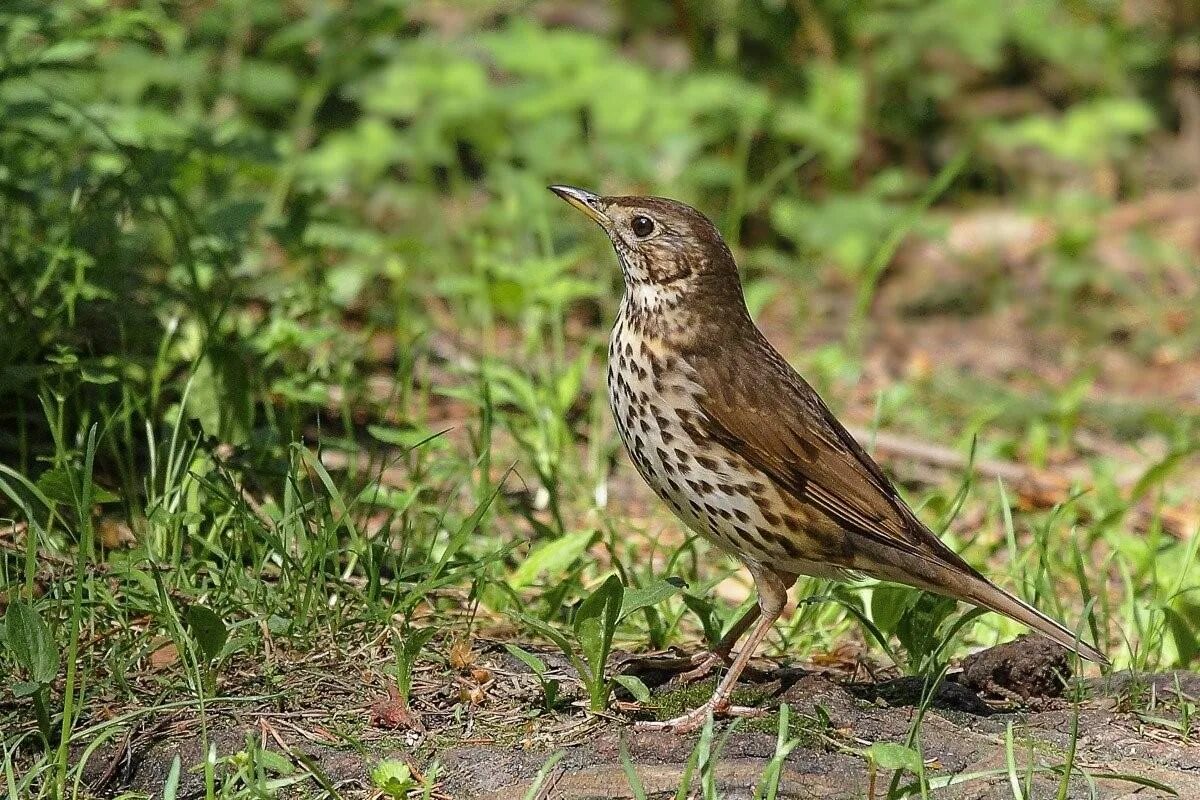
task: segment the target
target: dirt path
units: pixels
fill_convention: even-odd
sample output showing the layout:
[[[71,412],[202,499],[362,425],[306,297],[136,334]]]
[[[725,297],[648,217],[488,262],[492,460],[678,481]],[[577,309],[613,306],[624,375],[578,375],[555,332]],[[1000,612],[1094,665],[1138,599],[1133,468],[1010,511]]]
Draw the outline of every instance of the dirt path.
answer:
[[[1136,676],[1124,673],[1085,683],[1087,699],[1076,706],[1062,699],[1034,698],[1017,711],[999,710],[966,687],[963,675],[944,684],[919,726],[926,775],[937,798],[1014,798],[1009,766],[1029,798],[1200,798],[1200,746],[1180,715],[1180,697],[1193,703],[1200,694],[1200,673],[1179,673]],[[375,797],[368,774],[385,757],[406,760],[418,774],[436,759],[441,797],[499,800],[518,798],[634,798],[621,754],[624,747],[649,798],[675,797],[699,738],[636,730],[627,723],[562,713],[489,726],[480,712],[477,724],[437,731],[437,715],[426,713],[427,732],[366,730],[337,747],[312,736],[313,730],[328,732],[312,709],[294,714],[301,726],[276,712],[218,712],[209,722],[219,758],[247,749],[247,736],[298,761],[309,760],[345,798]],[[922,687],[916,679],[899,679],[876,684],[844,684],[817,673],[782,668],[758,673],[755,687],[767,708],[786,702],[792,717],[789,735],[800,742],[785,760],[777,797],[847,800],[871,797],[869,771],[861,750],[876,742],[906,742],[913,726]],[[91,757],[86,773],[93,782],[107,770],[112,773],[103,791],[136,790],[158,797],[176,754],[186,768],[178,797],[203,797],[201,777],[186,767],[201,760],[200,744],[194,727],[175,725],[171,736],[163,729],[104,749]],[[723,722],[714,736],[712,782],[719,798],[753,798],[776,749],[777,715],[765,720],[739,723],[732,734]],[[308,797],[319,791],[312,780],[281,790],[279,797]],[[513,678],[507,658],[495,651],[485,654],[501,677]],[[873,797],[887,797],[893,771],[879,769]],[[1062,765],[1072,758],[1074,767],[1066,795],[1059,795]],[[897,785],[912,788],[918,797],[914,777],[904,774]],[[1079,730],[1073,757],[1069,753],[1073,727]],[[699,797],[700,778],[693,772],[693,796]],[[655,692],[661,697],[673,691],[667,683]],[[543,766],[561,752],[549,771]]]

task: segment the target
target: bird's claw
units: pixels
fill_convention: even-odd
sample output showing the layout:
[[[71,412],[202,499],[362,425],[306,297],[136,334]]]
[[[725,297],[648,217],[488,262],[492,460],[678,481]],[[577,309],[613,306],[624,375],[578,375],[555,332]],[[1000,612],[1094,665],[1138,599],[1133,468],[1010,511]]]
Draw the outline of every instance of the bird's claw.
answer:
[[[761,717],[767,713],[765,709],[731,705],[728,700],[715,702],[710,701],[680,716],[665,721],[639,721],[633,724],[637,730],[662,731],[676,733],[691,733],[702,728],[711,714],[712,718]]]
[[[709,675],[720,666],[728,666],[730,659],[728,654],[712,651],[701,651],[690,658],[693,668],[677,675],[675,680],[683,684],[689,684],[701,680]]]

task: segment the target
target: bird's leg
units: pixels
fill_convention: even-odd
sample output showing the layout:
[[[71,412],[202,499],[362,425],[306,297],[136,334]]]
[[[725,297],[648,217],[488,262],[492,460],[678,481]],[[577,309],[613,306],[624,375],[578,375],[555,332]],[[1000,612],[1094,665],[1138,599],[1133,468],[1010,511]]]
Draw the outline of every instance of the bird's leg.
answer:
[[[711,712],[715,716],[755,716],[764,712],[760,709],[730,706],[730,696],[741,674],[774,623],[779,618],[786,603],[789,583],[785,582],[788,577],[771,572],[751,568],[759,593],[758,605],[761,615],[754,623],[754,618],[748,614],[734,626],[740,625],[748,616],[753,626],[746,640],[710,699],[703,705],[678,717],[664,721],[637,722],[636,726],[643,729],[662,730],[684,733],[700,729]]]
[[[745,632],[761,615],[761,607],[756,603],[747,610],[721,638],[713,648],[696,653],[692,658],[693,669],[679,674],[676,679],[683,683],[691,683],[704,678],[718,666],[729,663],[732,650]]]

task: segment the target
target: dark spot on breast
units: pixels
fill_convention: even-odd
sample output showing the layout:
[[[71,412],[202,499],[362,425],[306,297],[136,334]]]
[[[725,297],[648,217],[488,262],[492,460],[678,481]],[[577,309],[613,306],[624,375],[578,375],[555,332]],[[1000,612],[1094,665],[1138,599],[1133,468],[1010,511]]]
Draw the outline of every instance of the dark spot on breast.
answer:
[[[682,463],[686,463],[689,457],[689,454],[681,448],[675,448],[674,453],[677,459]]]
[[[673,441],[675,437],[670,431],[669,429],[661,427],[660,423],[660,433],[662,440],[665,444],[669,446]]]
[[[736,516],[739,521],[743,523],[748,523],[750,520],[750,515],[743,510],[739,508],[740,509],[734,509],[732,513]]]
[[[713,457],[701,454],[697,454],[695,458],[698,463],[703,467],[711,471],[717,471],[720,465],[718,461]]]
[[[676,409],[676,413],[680,415],[680,426],[683,431],[695,444],[700,445],[706,444],[710,438],[696,425],[688,418],[684,414],[684,409]]]
[[[780,522],[780,517],[760,504],[759,507],[759,511],[763,518],[770,526],[775,527],[779,526]]]
[[[662,448],[656,448],[656,452],[661,463],[665,466],[671,463],[671,458],[668,452]]]

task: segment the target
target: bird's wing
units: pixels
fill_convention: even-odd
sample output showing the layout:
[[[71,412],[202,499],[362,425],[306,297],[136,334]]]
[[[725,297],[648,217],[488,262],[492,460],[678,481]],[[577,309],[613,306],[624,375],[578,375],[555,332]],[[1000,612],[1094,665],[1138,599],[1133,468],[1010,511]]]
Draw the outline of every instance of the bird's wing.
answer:
[[[714,353],[689,359],[703,390],[697,400],[701,408],[698,431],[738,455],[769,476],[780,488],[804,504],[819,509],[848,534],[868,539],[882,548],[856,548],[849,566],[886,579],[896,580],[974,603],[1020,621],[1093,662],[1107,663],[1104,655],[1060,623],[990,582],[936,537],[905,504],[883,472],[839,422],[817,394],[763,338],[740,344],[726,343]]]
[[[917,519],[883,472],[835,417],[819,396],[764,339],[740,352],[724,348],[718,353],[691,359],[700,386],[701,433],[747,460],[800,502],[820,510],[847,533],[860,535],[885,546],[941,564],[974,571]]]

